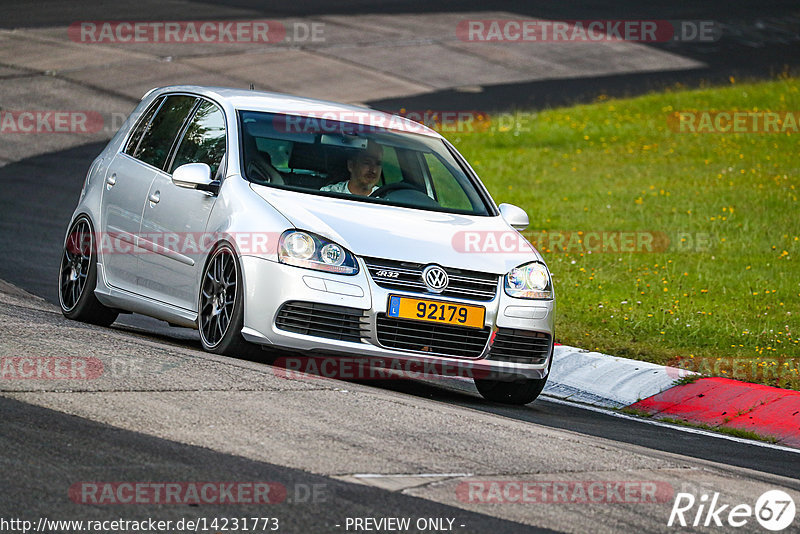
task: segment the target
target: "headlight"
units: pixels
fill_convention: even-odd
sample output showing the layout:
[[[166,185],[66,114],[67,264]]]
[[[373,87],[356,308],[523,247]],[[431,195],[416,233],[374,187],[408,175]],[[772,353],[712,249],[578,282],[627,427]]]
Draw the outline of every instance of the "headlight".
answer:
[[[515,268],[506,274],[504,282],[505,292],[512,297],[528,299],[552,299],[553,295],[552,284],[550,276],[546,268],[543,264],[537,262],[533,262]]]
[[[358,273],[358,265],[353,255],[343,247],[324,238],[307,232],[296,230],[289,230],[283,233],[279,241],[278,250],[279,261],[286,264],[317,270],[350,275]]]

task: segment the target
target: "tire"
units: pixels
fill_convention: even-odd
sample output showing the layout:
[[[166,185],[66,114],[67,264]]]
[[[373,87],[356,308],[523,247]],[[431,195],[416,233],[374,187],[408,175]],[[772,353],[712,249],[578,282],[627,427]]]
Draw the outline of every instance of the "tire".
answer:
[[[235,252],[231,245],[223,242],[217,246],[209,257],[203,272],[200,289],[198,313],[198,325],[203,349],[212,353],[230,356],[248,356],[254,353],[256,347],[245,340],[241,334],[244,314],[242,274]]]
[[[474,379],[476,387],[481,395],[487,400],[502,403],[516,405],[524,405],[534,401],[541,393],[546,383],[547,377],[540,379],[530,379],[522,381],[508,382],[490,379]]]
[[[108,326],[116,320],[118,312],[104,306],[97,299],[94,293],[97,281],[97,249],[94,236],[90,222],[86,216],[80,216],[72,225],[66,239],[59,271],[59,299],[62,312],[64,316],[70,319],[102,326]]]

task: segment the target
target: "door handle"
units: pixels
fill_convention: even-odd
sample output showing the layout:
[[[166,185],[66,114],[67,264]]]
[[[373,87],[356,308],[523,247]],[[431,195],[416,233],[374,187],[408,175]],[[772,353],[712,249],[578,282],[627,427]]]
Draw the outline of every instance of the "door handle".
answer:
[[[151,204],[157,204],[160,200],[160,191],[157,191],[149,195],[148,200],[149,200]]]
[[[116,181],[116,173],[106,177],[107,189],[109,189],[115,185]]]

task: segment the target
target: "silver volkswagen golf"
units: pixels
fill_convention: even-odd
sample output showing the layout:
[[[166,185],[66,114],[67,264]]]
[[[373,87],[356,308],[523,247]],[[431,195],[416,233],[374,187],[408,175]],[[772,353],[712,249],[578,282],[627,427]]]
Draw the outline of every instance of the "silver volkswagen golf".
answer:
[[[199,330],[204,350],[234,356],[256,346],[332,356],[423,363],[430,369],[468,369],[483,397],[496,401],[523,405],[535,399],[545,385],[553,352],[554,296],[550,273],[539,253],[517,232],[529,225],[526,212],[510,204],[496,205],[466,160],[442,136],[418,123],[366,108],[277,94],[224,88],[173,86],[150,91],[90,167],[66,235],[59,277],[60,304],[66,318],[109,326],[120,313],[135,312]]]

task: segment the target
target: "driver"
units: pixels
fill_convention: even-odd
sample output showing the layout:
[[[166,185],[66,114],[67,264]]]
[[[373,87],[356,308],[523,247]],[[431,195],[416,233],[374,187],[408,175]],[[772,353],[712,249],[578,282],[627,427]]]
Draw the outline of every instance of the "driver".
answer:
[[[321,187],[320,191],[324,191],[368,196],[378,188],[377,183],[381,176],[382,166],[383,147],[375,142],[370,140],[366,149],[360,150],[349,157],[347,161],[347,167],[350,174],[349,180]]]

